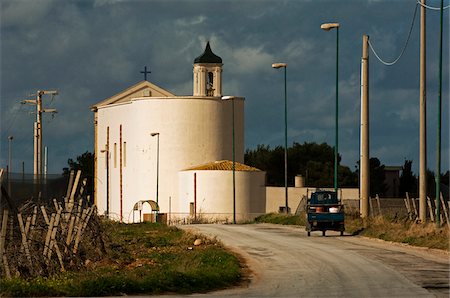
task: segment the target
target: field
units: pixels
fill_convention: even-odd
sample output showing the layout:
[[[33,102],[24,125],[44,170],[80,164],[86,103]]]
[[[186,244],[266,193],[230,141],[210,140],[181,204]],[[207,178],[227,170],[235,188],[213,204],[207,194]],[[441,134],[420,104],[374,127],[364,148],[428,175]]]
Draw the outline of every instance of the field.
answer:
[[[241,279],[241,271],[240,263],[237,257],[224,249],[217,240],[198,235],[188,233],[176,228],[154,223],[146,223],[126,225],[103,220],[102,225],[106,254],[101,259],[95,260],[85,259],[84,266],[77,271],[68,271],[47,277],[29,278],[15,277],[11,279],[0,279],[1,296],[102,296],[138,294],[149,294],[180,293],[185,294],[203,292],[229,287],[238,284]],[[88,246],[84,249],[89,250]]]

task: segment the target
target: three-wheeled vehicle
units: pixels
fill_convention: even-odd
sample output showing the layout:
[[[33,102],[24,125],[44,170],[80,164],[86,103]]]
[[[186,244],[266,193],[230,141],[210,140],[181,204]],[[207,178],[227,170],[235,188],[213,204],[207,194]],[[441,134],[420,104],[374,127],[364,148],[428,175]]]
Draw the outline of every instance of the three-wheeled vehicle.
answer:
[[[327,230],[339,231],[342,237],[345,229],[344,222],[345,215],[344,214],[344,207],[338,199],[336,192],[328,191],[315,191],[311,195],[307,200],[306,211],[307,222],[306,225],[306,230],[309,237],[312,231],[322,231],[324,237]]]

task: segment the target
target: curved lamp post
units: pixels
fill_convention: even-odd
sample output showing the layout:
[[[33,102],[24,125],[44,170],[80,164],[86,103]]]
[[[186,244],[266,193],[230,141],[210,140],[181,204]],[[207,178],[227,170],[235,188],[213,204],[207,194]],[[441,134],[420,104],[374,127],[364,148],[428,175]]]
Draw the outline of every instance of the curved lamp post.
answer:
[[[284,160],[285,166],[284,164],[285,170],[285,206],[286,210],[285,211],[287,215],[289,213],[288,204],[288,194],[287,173],[287,85],[286,80],[287,64],[285,63],[274,63],[273,65],[272,63],[272,68],[278,69],[280,68],[284,68],[284,87],[285,107],[285,141]]]
[[[235,170],[235,109],[234,102],[236,98],[235,96],[224,96],[223,95],[222,100],[231,100],[232,102],[232,171],[233,191],[233,224],[236,224],[236,191]]]
[[[328,31],[332,29],[336,28],[337,35],[336,44],[336,86],[335,121],[335,141],[334,174],[334,188],[337,196],[338,188],[338,75],[339,65],[338,61],[339,53],[339,31],[340,23],[325,23],[321,25],[321,29]]]

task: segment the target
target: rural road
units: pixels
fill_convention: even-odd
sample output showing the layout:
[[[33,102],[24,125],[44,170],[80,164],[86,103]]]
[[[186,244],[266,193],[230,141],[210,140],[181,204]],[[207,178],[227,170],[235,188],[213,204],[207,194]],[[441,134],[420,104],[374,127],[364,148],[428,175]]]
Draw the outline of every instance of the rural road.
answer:
[[[340,238],[336,232],[327,232],[326,238],[319,232],[312,233],[311,237],[307,237],[303,227],[262,224],[240,225],[218,225],[207,224],[183,226],[183,229],[218,238],[223,243],[246,259],[247,265],[251,271],[249,283],[241,287],[204,294],[188,295],[192,297],[449,297],[449,257],[447,253],[412,247],[359,237],[344,236]]]

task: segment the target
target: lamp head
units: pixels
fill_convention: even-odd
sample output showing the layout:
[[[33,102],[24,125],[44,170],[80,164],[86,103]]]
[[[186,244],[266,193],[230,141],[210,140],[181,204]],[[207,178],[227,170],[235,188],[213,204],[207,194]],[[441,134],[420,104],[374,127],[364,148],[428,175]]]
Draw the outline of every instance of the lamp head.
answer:
[[[237,97],[233,96],[224,96],[223,95],[222,100],[233,100]]]
[[[279,69],[277,68],[287,67],[287,64],[285,63],[273,63],[272,66],[272,68]]]
[[[338,23],[325,23],[321,25],[321,29],[326,30],[324,31],[328,31],[334,28],[339,28],[340,26],[340,24]]]

